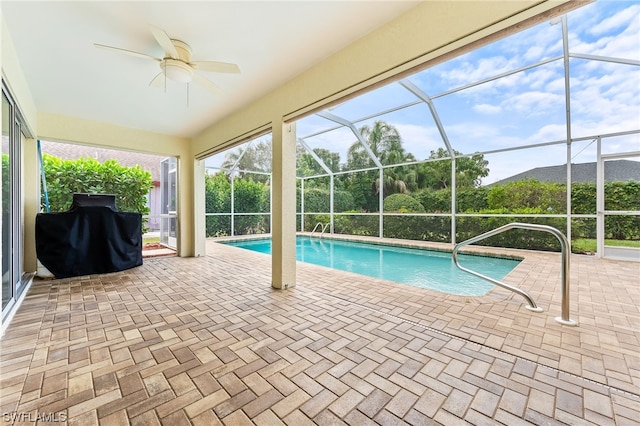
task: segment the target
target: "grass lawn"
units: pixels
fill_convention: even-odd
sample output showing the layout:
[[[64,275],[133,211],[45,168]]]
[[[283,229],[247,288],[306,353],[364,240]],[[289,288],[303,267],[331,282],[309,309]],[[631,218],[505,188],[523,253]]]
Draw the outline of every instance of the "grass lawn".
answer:
[[[573,239],[572,242],[572,248],[574,252],[597,252],[597,244],[595,239]],[[635,247],[640,248],[640,241],[626,240],[613,240],[605,239],[605,245],[609,246],[630,247]]]
[[[160,242],[160,238],[158,237],[143,237],[143,244]]]

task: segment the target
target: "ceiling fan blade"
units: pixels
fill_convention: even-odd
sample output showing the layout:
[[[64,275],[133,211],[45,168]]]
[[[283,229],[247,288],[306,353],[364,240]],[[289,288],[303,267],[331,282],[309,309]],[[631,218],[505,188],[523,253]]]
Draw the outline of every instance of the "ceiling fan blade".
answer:
[[[210,91],[215,94],[221,94],[222,90],[216,85],[207,79],[201,76],[194,72],[193,76],[193,80],[201,85]]]
[[[166,55],[167,55],[173,59],[179,59],[179,55],[175,47],[166,32],[159,28],[152,25],[149,25],[150,29],[154,37],[159,44],[162,48]]]
[[[221,73],[226,73],[239,74],[240,70],[237,64],[223,62],[211,61],[196,61],[189,64],[195,68],[195,69],[205,71]]]
[[[163,87],[165,82],[165,77],[163,72],[160,72],[153,78],[149,84],[149,87]]]
[[[139,57],[145,59],[150,59],[156,61],[161,61],[161,59],[146,54],[128,50],[120,48],[94,43],[94,46],[104,49],[126,54],[133,56]]]

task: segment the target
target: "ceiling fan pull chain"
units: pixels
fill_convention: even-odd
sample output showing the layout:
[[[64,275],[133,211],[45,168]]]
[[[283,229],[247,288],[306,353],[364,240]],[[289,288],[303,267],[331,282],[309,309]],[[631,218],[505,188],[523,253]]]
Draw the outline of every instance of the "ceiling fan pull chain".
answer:
[[[164,85],[164,92],[166,95],[167,85],[166,66],[166,63],[163,63],[163,67]]]

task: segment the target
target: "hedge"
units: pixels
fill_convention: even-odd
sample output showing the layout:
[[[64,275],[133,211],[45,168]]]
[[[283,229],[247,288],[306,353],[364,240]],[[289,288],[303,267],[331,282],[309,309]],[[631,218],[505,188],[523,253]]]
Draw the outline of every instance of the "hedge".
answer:
[[[521,214],[566,214],[566,186],[562,184],[543,182],[532,180],[523,180],[494,186],[459,190],[457,194],[457,212],[464,213]],[[609,210],[640,210],[640,182],[630,181],[626,182],[605,182],[605,207]],[[631,240],[640,240],[640,216],[607,216],[605,224],[605,239]],[[574,183],[571,187],[572,202],[571,207],[572,214],[596,214],[596,183]],[[449,188],[435,191],[429,190],[421,191],[413,195],[422,205],[427,213],[451,213],[451,192]],[[572,227],[572,238],[595,238],[595,229],[589,220],[576,218]]]
[[[270,232],[270,194],[269,186],[264,183],[255,181],[250,177],[234,179],[234,210],[236,214],[234,218],[234,235],[239,235]],[[205,175],[205,203],[206,213],[227,213],[223,215],[207,216],[205,224],[207,237],[231,235],[231,185],[229,177],[221,172],[214,175]],[[265,213],[261,214],[244,215],[240,213]]]
[[[418,200],[423,207],[425,212],[432,213],[451,213],[451,191],[448,187],[447,189],[435,190],[428,189],[420,191],[412,195]]]
[[[151,174],[138,166],[129,167],[121,166],[116,160],[108,160],[102,163],[92,158],[82,158],[75,160],[65,160],[43,153],[43,163],[47,185],[48,198],[51,212],[59,212],[66,211],[70,208],[74,193],[98,193],[115,194],[118,211],[148,214],[147,196],[152,186]],[[44,193],[41,201],[44,209]]]
[[[487,195],[489,209],[502,209],[515,210],[525,208],[538,208],[551,213],[566,213],[566,185],[554,183],[545,183],[533,180],[521,180],[491,187]]]
[[[480,216],[478,217],[461,217],[456,219],[456,241],[461,242],[494,229],[512,222],[522,222],[547,225],[554,227],[566,234],[566,218],[521,218],[493,216]],[[479,245],[550,251],[560,251],[560,244],[555,236],[546,232],[517,229],[512,229],[476,243]],[[512,212],[516,214],[533,214],[529,208]],[[483,213],[495,214],[500,211],[488,210]]]
[[[551,213],[562,214],[566,213],[566,186],[561,184],[526,180],[487,187],[458,189],[455,209],[461,213],[538,215]],[[383,233],[385,237],[447,242],[451,240],[450,231],[451,221],[450,217],[412,217],[407,213],[451,213],[451,189],[423,190],[413,194],[392,194],[384,199],[384,212],[406,213],[407,217],[390,215],[385,216]],[[458,217],[457,222],[457,242],[516,220],[548,224],[566,232],[566,218],[536,218],[490,217],[480,216],[476,217]],[[640,183],[635,181],[605,183],[606,207],[611,210],[640,210]],[[500,237],[487,240],[483,244],[533,249],[556,250],[559,246],[554,236],[541,234],[530,237],[530,233],[513,230]],[[305,189],[305,230],[310,232],[318,222],[325,223],[329,222],[329,191],[316,187]],[[335,215],[334,220],[334,233],[377,236],[379,232],[379,215]],[[605,225],[605,238],[635,240],[640,239],[640,216],[608,216]],[[230,198],[228,178],[222,175],[207,181],[207,212],[230,212]],[[596,185],[587,183],[572,184],[572,214],[595,214]],[[594,219],[574,218],[572,222],[572,238],[595,238]],[[358,212],[354,207],[355,203],[351,192],[336,190],[334,194],[334,212]],[[224,234],[230,232],[230,218],[226,217],[207,218],[207,235]],[[266,185],[262,187],[263,195],[261,202],[268,213],[269,189]],[[268,222],[264,219],[260,229],[268,229]],[[298,211],[300,211],[300,190],[297,194]],[[252,210],[238,210],[245,208],[236,206],[236,211],[256,211]],[[215,187],[218,195],[209,194]],[[217,186],[212,183],[219,178]],[[243,198],[236,194],[236,200]],[[247,224],[241,227],[251,229]]]
[[[425,209],[420,202],[408,194],[397,193],[388,196],[384,199],[383,204],[384,208],[384,212],[409,213],[424,213]]]
[[[379,215],[339,215],[334,217],[334,233],[350,235],[369,236],[379,236]],[[358,213],[354,211],[353,213]]]
[[[330,191],[325,189],[317,188],[310,188],[304,190],[304,207],[305,213],[325,213],[330,211]],[[350,192],[341,190],[334,190],[334,212],[341,212],[350,211],[355,208],[354,198]],[[301,206],[300,191],[297,191],[297,211],[301,212]]]

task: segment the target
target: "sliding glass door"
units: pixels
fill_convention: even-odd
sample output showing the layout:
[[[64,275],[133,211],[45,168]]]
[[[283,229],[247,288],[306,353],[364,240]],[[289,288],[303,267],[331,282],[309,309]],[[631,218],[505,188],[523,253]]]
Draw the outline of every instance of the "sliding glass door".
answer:
[[[160,242],[174,249],[177,247],[177,192],[178,187],[177,178],[177,158],[173,157],[169,157],[161,162],[160,191],[161,189],[161,215]]]
[[[20,224],[21,220],[20,187],[20,152],[21,130],[15,105],[8,92],[3,85],[2,93],[2,171],[1,190],[2,194],[0,202],[2,213],[1,219],[2,227],[1,245],[2,249],[2,285],[1,289],[2,301],[2,318],[8,313],[22,289],[21,285],[22,265],[22,232]]]

